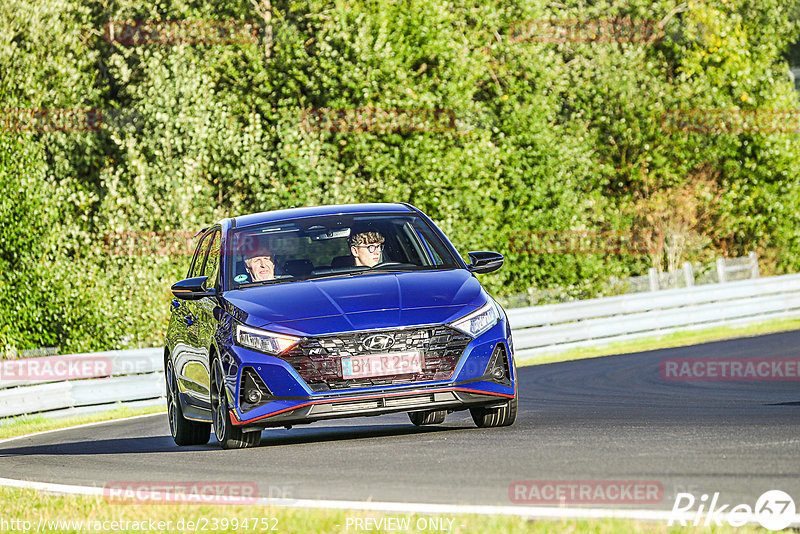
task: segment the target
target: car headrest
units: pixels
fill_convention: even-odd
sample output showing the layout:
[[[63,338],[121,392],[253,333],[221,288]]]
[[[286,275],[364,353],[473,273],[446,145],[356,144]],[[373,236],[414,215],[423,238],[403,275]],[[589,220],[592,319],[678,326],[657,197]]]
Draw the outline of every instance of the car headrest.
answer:
[[[314,267],[311,261],[306,259],[302,259],[298,260],[292,260],[286,261],[283,265],[283,272],[295,277],[302,277],[310,275],[312,272]]]
[[[338,256],[334,257],[330,264],[332,268],[337,269],[335,268],[340,268],[353,267],[355,264],[353,255],[347,255],[345,256]]]

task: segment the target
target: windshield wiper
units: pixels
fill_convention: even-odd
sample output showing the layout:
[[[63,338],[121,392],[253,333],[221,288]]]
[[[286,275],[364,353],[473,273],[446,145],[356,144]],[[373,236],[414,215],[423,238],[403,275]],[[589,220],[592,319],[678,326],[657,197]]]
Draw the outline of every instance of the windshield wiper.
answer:
[[[237,285],[236,289],[244,288],[261,286],[281,283],[294,281],[294,278],[281,278],[279,279],[274,279],[251,282],[246,283]]]
[[[255,287],[280,283],[324,279],[340,277],[349,277],[366,274],[388,272],[406,272],[420,269],[425,267],[412,264],[397,264],[395,265],[387,265],[382,267],[372,268],[368,268],[364,267],[354,270],[325,273],[301,277],[295,277],[275,279],[254,282],[250,282],[236,286],[237,289],[242,288]]]
[[[419,268],[425,266],[419,266],[415,264],[409,263],[393,263],[382,266],[378,264],[367,272],[403,272],[408,271],[419,270]]]
[[[357,270],[355,271],[345,271],[326,273],[311,276],[302,278],[302,280],[314,280],[318,279],[338,277],[345,276],[353,276],[365,273],[366,272],[371,272],[368,270]]]
[[[290,282],[294,282],[312,280],[327,278],[349,276],[370,272],[367,268],[366,270],[350,271],[345,271],[298,277],[294,277],[274,279],[246,283],[237,285],[236,289],[262,286]]]
[[[394,272],[409,272],[415,269],[411,269],[399,267],[383,267],[381,268],[372,269],[365,272],[371,273]]]

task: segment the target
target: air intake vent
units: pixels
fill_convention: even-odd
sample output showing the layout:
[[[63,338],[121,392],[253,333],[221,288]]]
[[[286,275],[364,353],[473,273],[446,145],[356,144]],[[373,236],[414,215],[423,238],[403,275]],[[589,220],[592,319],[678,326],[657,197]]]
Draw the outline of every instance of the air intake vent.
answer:
[[[331,407],[332,411],[337,412],[341,412],[354,411],[374,409],[379,407],[379,401],[366,401],[364,402],[338,403],[333,403]]]
[[[243,413],[271,401],[274,397],[272,393],[255,370],[251,367],[244,367],[242,371],[239,394],[239,404]]]
[[[511,385],[511,378],[509,361],[505,347],[502,343],[498,343],[493,352],[484,376],[489,380],[505,385]]]
[[[419,395],[421,396],[394,398],[389,398],[385,399],[384,403],[386,407],[411,406],[430,403],[434,400],[432,395]]]

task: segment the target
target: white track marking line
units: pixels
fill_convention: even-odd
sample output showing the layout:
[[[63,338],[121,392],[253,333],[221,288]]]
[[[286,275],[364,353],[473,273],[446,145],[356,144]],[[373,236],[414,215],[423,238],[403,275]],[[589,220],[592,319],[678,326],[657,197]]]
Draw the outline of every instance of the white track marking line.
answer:
[[[57,484],[1,478],[0,479],[0,485],[10,487],[26,489],[32,489],[48,493],[67,495],[103,495],[103,488],[99,487],[84,486]]]
[[[104,421],[99,421],[54,429],[35,432],[18,436],[0,439],[0,444],[21,439],[58,432],[107,424],[124,421],[129,421],[141,418],[150,417],[158,415],[164,415],[167,411],[162,411],[148,414],[139,415],[116,419],[111,419]]]
[[[263,498],[259,498],[252,505],[298,508],[330,509],[431,514],[468,514],[517,516],[544,519],[584,519],[613,518],[652,521],[668,521],[672,519],[675,524],[682,520],[689,525],[696,519],[696,511],[674,514],[669,510],[624,509],[514,506],[467,505],[385,502],[264,498]],[[89,486],[68,485],[0,478],[0,485],[4,486],[36,490],[51,494],[68,495],[104,495],[104,488]],[[800,515],[795,515],[792,524],[796,525],[800,524]],[[719,514],[723,523],[728,521],[728,514]],[[153,498],[157,503],[164,503],[161,498]]]

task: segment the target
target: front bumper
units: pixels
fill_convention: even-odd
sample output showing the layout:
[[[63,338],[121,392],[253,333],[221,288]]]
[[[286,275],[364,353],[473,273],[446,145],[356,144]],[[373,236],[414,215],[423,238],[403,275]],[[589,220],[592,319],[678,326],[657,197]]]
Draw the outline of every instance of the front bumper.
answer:
[[[232,424],[255,429],[306,423],[327,419],[379,415],[390,413],[435,410],[462,410],[479,406],[489,407],[503,404],[516,395],[516,382],[510,333],[506,321],[502,320],[487,332],[469,342],[451,373],[445,380],[427,381],[319,392],[312,389],[289,363],[282,359],[238,347],[230,347],[236,365],[231,366],[232,375],[227,382],[229,386],[230,414]],[[245,372],[257,374],[269,391],[268,398],[258,406],[250,406],[242,401],[243,376]],[[506,358],[508,373],[504,380],[494,379],[489,372],[490,363],[496,360],[495,353],[501,349]]]

